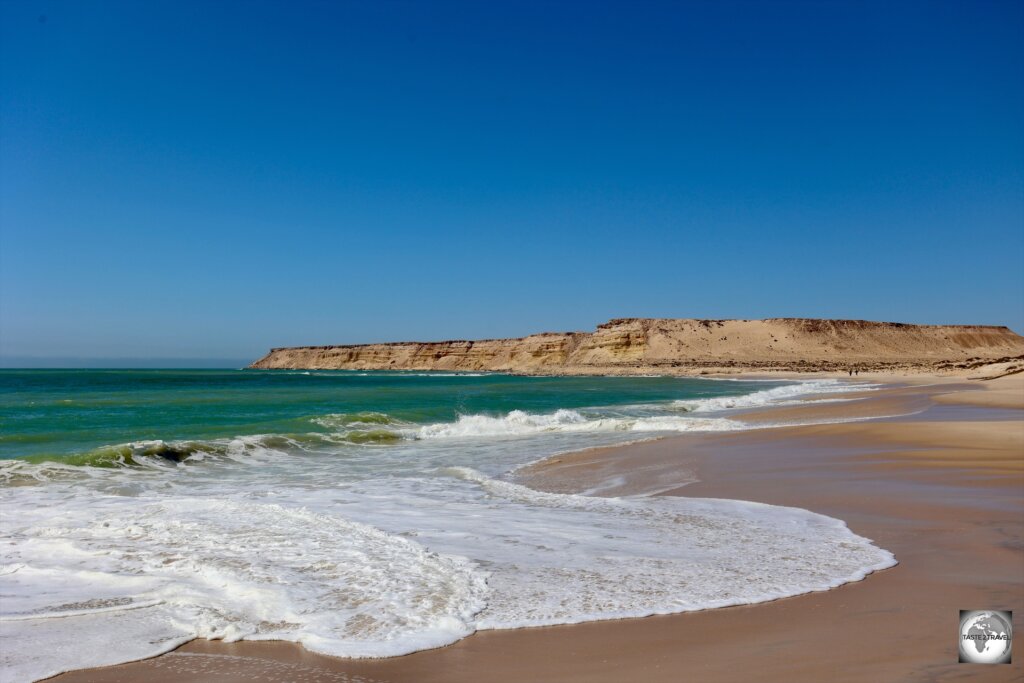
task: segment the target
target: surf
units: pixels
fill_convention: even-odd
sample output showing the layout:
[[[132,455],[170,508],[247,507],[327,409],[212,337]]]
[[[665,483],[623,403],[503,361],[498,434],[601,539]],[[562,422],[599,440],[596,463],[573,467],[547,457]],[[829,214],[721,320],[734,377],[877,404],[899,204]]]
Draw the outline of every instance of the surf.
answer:
[[[347,657],[395,656],[454,642],[480,629],[516,628],[643,616],[753,603],[834,587],[893,564],[893,555],[853,533],[839,520],[802,510],[735,501],[661,497],[610,498],[536,491],[510,480],[517,467],[556,453],[689,432],[747,429],[735,412],[812,396],[833,400],[855,389],[845,383],[752,383],[646,378],[516,378],[497,376],[416,376],[364,373],[333,377],[248,373],[119,374],[114,380],[75,376],[82,385],[70,404],[50,376],[40,381],[35,411],[14,409],[15,434],[29,434],[42,404],[57,426],[69,415],[86,428],[79,443],[55,429],[49,439],[11,439],[0,463],[0,503],[3,507],[0,593],[18,597],[0,605],[3,667],[18,679],[35,680],[67,670],[154,656],[193,638],[290,640],[316,652]],[[95,444],[127,410],[144,438]],[[0,390],[0,406],[25,401],[22,377],[17,400]],[[113,638],[124,646],[104,647]]]

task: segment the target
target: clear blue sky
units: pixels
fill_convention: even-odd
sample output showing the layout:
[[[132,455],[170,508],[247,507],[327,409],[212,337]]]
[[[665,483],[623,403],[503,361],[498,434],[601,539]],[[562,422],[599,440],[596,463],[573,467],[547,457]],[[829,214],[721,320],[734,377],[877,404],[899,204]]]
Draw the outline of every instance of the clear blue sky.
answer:
[[[1006,324],[1024,333],[1024,2],[360,2],[6,2],[0,7],[0,356],[250,358],[281,345],[519,335],[542,330],[587,329],[611,317],[842,317],[932,323]]]

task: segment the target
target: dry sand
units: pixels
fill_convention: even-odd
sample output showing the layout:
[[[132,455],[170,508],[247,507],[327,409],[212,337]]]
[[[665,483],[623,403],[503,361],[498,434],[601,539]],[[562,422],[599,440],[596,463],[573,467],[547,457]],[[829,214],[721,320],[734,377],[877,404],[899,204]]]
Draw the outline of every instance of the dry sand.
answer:
[[[1015,631],[1024,632],[1024,375],[982,383],[928,382],[870,393],[858,403],[827,403],[752,413],[745,419],[767,423],[836,418],[836,411],[861,418],[914,412],[907,416],[873,421],[765,429],[727,434],[695,435],[561,456],[520,474],[530,486],[555,490],[584,490],[612,482],[605,495],[656,490],[668,495],[732,498],[802,507],[846,520],[853,530],[895,553],[900,565],[838,589],[763,604],[660,617],[508,631],[483,631],[446,648],[385,660],[342,660],[312,654],[293,644],[195,641],[163,657],[136,663],[63,675],[51,680],[67,683],[129,681],[222,683],[248,681],[385,681],[398,682],[645,681],[1001,681],[1024,680],[1024,647],[1018,645],[1012,665],[957,664],[957,630],[959,609],[1013,609]]]

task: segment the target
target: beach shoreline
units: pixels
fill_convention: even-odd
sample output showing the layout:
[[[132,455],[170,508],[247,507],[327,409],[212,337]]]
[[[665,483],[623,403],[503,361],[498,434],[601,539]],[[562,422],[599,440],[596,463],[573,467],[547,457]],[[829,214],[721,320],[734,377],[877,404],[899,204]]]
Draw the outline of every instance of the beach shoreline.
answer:
[[[140,662],[64,674],[48,680],[69,683],[142,680],[227,682],[248,680],[371,681],[555,680],[566,681],[678,680],[685,673],[707,680],[734,680],[735,671],[757,671],[760,680],[957,680],[1019,680],[1023,674],[1020,654],[1012,665],[988,666],[957,664],[955,636],[959,609],[1011,609],[1018,629],[1024,606],[1024,457],[1024,376],[1019,374],[988,382],[966,382],[961,378],[887,377],[888,386],[852,402],[780,407],[750,411],[741,418],[762,423],[823,421],[827,423],[712,434],[693,434],[556,456],[515,472],[515,480],[537,489],[565,492],[601,489],[600,495],[650,494],[739,499],[804,508],[844,520],[852,530],[895,554],[900,565],[836,589],[761,604],[655,617],[503,631],[481,631],[447,647],[384,660],[345,660],[313,654],[293,643],[193,641],[169,654]],[[857,421],[828,422],[845,411]]]

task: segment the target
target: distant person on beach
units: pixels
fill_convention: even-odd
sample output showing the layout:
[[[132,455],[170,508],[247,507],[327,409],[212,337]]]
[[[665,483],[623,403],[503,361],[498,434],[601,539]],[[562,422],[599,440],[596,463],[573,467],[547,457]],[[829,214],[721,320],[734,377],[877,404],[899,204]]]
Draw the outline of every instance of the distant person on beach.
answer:
[[[849,369],[848,372],[849,372],[849,376],[853,377],[854,371],[851,369]]]

